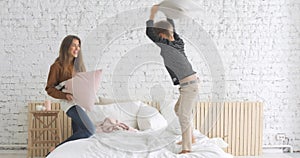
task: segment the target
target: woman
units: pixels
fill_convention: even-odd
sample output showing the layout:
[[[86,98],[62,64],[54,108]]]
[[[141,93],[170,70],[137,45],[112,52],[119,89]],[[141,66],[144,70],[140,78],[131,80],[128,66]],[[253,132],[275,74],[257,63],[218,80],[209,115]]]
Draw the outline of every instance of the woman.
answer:
[[[47,85],[45,89],[50,96],[57,99],[62,99],[61,106],[62,108],[71,119],[72,121],[72,125],[73,135],[58,145],[57,146],[69,141],[78,139],[83,138],[87,138],[94,134],[95,128],[93,124],[87,115],[84,109],[77,105],[72,104],[72,94],[62,92],[61,89],[63,88],[56,88],[63,82],[71,78],[78,72],[84,72],[86,71],[81,51],[81,41],[79,37],[72,35],[67,35],[63,40],[60,47],[59,56],[51,66],[50,69],[47,82]]]

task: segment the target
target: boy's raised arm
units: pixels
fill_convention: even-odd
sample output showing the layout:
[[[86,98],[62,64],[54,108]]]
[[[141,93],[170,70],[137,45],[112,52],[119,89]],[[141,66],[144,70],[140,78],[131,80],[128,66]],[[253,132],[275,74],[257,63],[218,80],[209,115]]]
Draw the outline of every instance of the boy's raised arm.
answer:
[[[154,20],[156,14],[158,10],[159,5],[158,7],[158,5],[153,5],[151,9],[151,13],[149,19],[150,20]]]
[[[172,25],[173,29],[174,33],[175,31],[175,25],[173,19],[167,17],[167,21]]]
[[[173,27],[173,33],[174,39],[178,40],[179,39],[181,38],[179,36],[176,32],[175,27],[174,20],[170,18],[167,18],[167,20]]]
[[[146,23],[146,35],[154,42],[159,42],[161,39],[158,35],[154,33],[154,28],[153,30],[154,24],[154,19],[156,14],[158,10],[158,5],[153,5],[151,9],[151,11],[149,19]]]
[[[153,20],[149,19],[146,23],[146,35],[154,42],[158,41],[159,39],[159,38],[154,32],[154,28],[153,30],[154,25],[153,27],[154,23],[153,25]]]

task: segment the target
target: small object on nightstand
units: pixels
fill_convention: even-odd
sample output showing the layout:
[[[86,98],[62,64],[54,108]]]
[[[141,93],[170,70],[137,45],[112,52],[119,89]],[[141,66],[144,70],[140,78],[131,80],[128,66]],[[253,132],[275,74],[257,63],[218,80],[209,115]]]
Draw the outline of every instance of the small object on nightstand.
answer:
[[[46,110],[46,111],[50,111],[51,109],[51,100],[45,100],[44,105],[44,106]]]
[[[36,107],[36,111],[43,111],[43,107],[45,106],[42,105],[37,105]]]

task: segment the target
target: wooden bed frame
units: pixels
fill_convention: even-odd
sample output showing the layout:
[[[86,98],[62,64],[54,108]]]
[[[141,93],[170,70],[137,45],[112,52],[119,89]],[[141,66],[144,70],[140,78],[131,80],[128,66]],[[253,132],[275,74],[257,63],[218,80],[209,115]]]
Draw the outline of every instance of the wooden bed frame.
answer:
[[[254,156],[261,155],[262,151],[262,146],[263,108],[263,104],[259,102],[224,102],[220,103],[216,102],[197,102],[194,111],[194,127],[202,133],[211,138],[216,137],[220,137],[224,139],[229,145],[224,151],[235,156]],[[60,113],[62,140],[67,139],[72,133],[71,120],[61,109]],[[49,152],[49,149],[37,150],[27,155],[30,156],[43,156]],[[161,105],[157,102],[149,101],[143,102],[159,110]],[[28,107],[29,111],[34,111],[36,106],[44,103],[29,103]],[[60,103],[52,103],[51,105],[53,110],[60,110]],[[28,129],[33,126],[31,122],[32,118],[31,114],[29,112],[28,117]],[[35,123],[34,127],[40,127],[41,125]],[[28,137],[28,144],[31,142],[30,137]],[[50,144],[49,147],[54,146],[54,144]]]

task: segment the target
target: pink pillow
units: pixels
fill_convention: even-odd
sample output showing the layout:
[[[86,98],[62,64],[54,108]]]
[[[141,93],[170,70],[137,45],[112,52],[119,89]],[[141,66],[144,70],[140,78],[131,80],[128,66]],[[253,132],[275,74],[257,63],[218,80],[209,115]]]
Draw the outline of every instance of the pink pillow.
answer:
[[[91,111],[97,99],[96,93],[100,86],[100,82],[102,73],[102,69],[97,70],[88,72],[81,72],[77,73],[74,77],[70,79],[65,82],[65,92],[70,93],[73,95],[73,100],[75,104],[80,106],[89,111]]]

